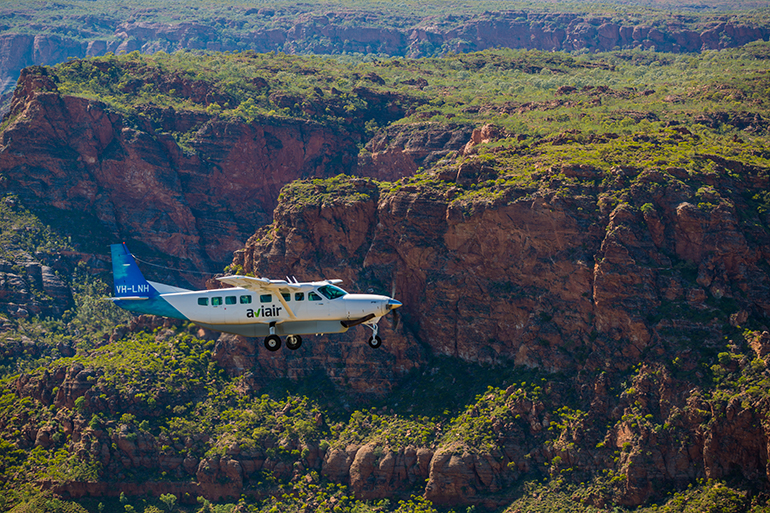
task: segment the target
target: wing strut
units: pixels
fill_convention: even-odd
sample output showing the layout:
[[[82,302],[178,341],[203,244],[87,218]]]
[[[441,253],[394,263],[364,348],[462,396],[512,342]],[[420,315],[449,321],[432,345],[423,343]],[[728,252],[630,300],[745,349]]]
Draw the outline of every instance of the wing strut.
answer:
[[[291,319],[296,319],[295,315],[283,297],[280,290],[282,288],[291,290],[292,288],[297,289],[301,289],[300,285],[296,283],[293,284],[283,280],[271,280],[264,278],[256,278],[252,277],[235,275],[231,276],[219,277],[218,280],[228,284],[257,292],[268,292],[277,294],[279,300]]]
[[[286,310],[288,314],[291,319],[296,319],[295,315],[283,297],[279,290],[278,292],[278,298],[281,303]]]

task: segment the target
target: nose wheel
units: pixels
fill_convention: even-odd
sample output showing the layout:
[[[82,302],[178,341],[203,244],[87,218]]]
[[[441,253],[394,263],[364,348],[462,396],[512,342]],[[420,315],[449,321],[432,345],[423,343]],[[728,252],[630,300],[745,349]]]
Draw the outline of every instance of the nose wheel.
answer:
[[[367,326],[371,328],[373,332],[371,337],[368,340],[368,344],[373,348],[379,348],[382,344],[382,340],[378,334],[379,330],[378,324],[374,323],[375,324],[367,324]]]

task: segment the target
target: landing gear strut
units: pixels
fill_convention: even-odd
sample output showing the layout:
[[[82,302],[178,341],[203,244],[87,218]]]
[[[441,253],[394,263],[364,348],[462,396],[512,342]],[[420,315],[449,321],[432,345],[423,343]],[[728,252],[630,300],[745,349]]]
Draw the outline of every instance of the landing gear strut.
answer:
[[[266,348],[270,351],[277,351],[281,346],[281,339],[275,333],[275,322],[271,322],[269,326],[270,334],[264,340],[264,344]],[[288,346],[288,340],[287,343]]]
[[[302,344],[302,340],[301,336],[297,335],[291,335],[286,338],[286,346],[291,350],[295,350],[299,348]]]
[[[374,323],[375,324],[366,324],[371,328],[373,332],[372,336],[368,339],[368,343],[371,347],[376,349],[380,347],[382,343],[382,339],[379,337],[378,333],[379,329],[378,324]]]

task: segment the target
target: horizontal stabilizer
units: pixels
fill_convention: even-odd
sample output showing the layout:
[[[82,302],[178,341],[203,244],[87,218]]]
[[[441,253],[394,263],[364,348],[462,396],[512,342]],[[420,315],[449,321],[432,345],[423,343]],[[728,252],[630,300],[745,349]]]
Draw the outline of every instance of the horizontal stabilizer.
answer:
[[[154,287],[160,294],[193,292],[191,290],[164,284],[151,281],[148,280],[148,283]]]
[[[105,299],[113,301],[113,302],[126,300],[131,301],[148,300],[149,298],[150,297],[134,296],[125,296],[121,297],[113,297],[105,298]]]

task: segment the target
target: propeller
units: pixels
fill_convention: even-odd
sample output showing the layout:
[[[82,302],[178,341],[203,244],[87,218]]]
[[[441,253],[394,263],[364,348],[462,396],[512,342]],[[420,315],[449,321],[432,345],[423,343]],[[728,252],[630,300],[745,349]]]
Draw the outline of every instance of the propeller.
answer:
[[[403,304],[394,299],[391,299],[388,304],[388,308],[392,313],[393,317],[392,324],[392,329],[394,332],[398,328],[400,321],[400,316],[397,309]],[[391,298],[394,298],[396,293],[396,280],[394,275],[392,283]]]

